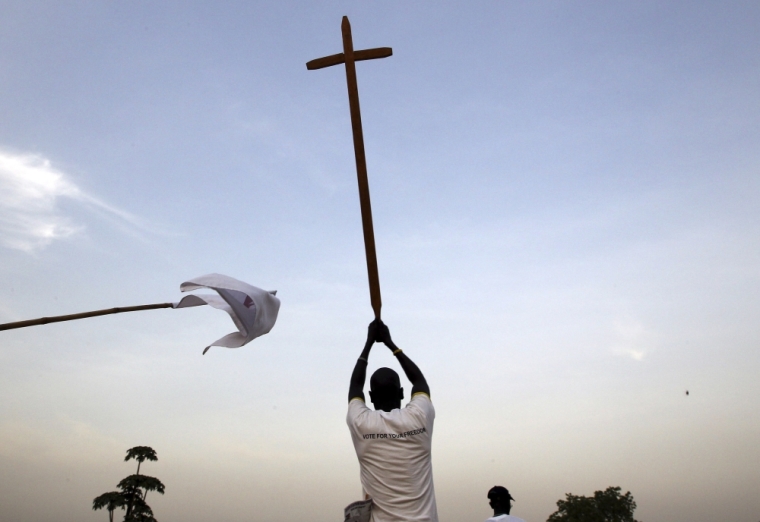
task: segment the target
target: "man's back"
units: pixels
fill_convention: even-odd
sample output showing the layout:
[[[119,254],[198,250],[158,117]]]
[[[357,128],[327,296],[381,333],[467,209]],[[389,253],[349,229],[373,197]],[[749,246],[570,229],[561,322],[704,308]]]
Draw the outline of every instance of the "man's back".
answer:
[[[406,521],[437,522],[437,513],[432,473],[431,452],[432,435],[435,412],[429,397],[424,393],[417,393],[406,407],[388,412],[370,410],[360,398],[349,402],[347,421],[360,465],[362,486],[366,495],[373,499],[373,520],[377,522],[384,521]]]

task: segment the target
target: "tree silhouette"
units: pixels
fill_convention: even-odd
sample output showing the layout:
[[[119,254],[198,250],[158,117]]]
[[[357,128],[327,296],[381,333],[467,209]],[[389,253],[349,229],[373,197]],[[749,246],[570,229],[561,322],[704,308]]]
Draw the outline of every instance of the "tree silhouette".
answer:
[[[153,515],[152,509],[143,501],[138,496],[135,500],[132,511],[128,518],[125,515],[125,522],[157,522]]]
[[[633,517],[633,513],[636,508],[636,504],[630,492],[621,495],[621,487],[609,487],[603,491],[596,491],[593,497],[578,496],[568,493],[565,500],[557,500],[557,511],[549,516],[546,522],[637,522]]]
[[[127,450],[127,455],[124,460],[136,459],[138,463],[137,473],[129,476],[120,481],[117,487],[121,490],[102,494],[93,500],[93,510],[107,508],[109,512],[109,522],[113,522],[113,513],[116,508],[127,509],[124,518],[124,522],[156,522],[152,510],[145,500],[149,491],[156,491],[163,495],[166,487],[160,480],[154,477],[139,474],[141,463],[146,460],[157,461],[157,454],[152,448],[145,446],[138,446]]]
[[[158,522],[152,515],[144,513],[134,513],[127,522]]]
[[[142,489],[142,500],[145,500],[148,491],[156,491],[164,495],[165,487],[158,478],[142,475],[134,474],[122,479],[117,486],[124,491],[135,491],[139,494]]]
[[[136,474],[126,478],[119,483],[118,487],[124,491],[127,498],[127,511],[124,519],[127,520],[133,515],[136,499],[141,497],[143,501],[147,494],[147,490],[141,494],[140,490],[141,488],[139,480],[130,477],[139,477],[140,467],[145,460],[156,461],[158,460],[156,452],[151,447],[145,446],[137,446],[127,450],[127,453],[124,460],[125,462],[131,459],[137,460],[138,465]],[[151,477],[147,477],[156,481],[160,487],[159,491],[162,495],[164,491],[164,486],[158,480]],[[154,483],[148,482],[154,486]]]
[[[95,510],[106,508],[109,513],[109,522],[113,522],[113,514],[116,508],[124,508],[126,504],[125,499],[122,493],[117,491],[105,493],[93,499],[93,505],[92,509]]]
[[[158,461],[156,452],[150,447],[144,446],[137,446],[127,450],[127,454],[125,458],[125,462],[131,460],[129,459],[134,459],[138,461],[138,466],[136,474],[139,475],[140,467],[141,463],[147,460],[154,461]]]

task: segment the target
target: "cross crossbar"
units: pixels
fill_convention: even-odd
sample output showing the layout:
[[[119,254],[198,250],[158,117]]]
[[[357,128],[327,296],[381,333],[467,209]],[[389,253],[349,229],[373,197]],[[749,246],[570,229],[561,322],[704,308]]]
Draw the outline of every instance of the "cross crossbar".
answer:
[[[308,70],[315,70],[345,63],[345,56],[343,52],[336,54],[312,60],[306,64]],[[359,61],[383,58],[392,56],[392,48],[388,47],[377,48],[355,51],[354,52],[354,61]]]

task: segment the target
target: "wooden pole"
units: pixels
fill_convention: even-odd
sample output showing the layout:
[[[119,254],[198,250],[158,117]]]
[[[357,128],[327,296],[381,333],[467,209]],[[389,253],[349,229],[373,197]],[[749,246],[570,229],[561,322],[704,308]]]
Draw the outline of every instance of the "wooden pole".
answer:
[[[358,51],[354,52],[352,38],[351,27],[348,18],[344,15],[341,26],[344,53],[316,59],[307,63],[307,69],[312,70],[339,64],[345,63],[350,112],[358,182],[364,241],[369,283],[371,304],[376,318],[380,320],[382,303],[380,289],[369,189],[357,82],[355,65],[355,61],[387,57],[392,55],[392,48],[378,48]]]
[[[356,164],[365,249],[370,291],[371,304],[376,318],[380,319],[382,306],[372,216],[361,117],[351,29],[348,17],[343,17],[341,26],[345,59],[345,66]]]
[[[173,303],[163,303],[159,304],[154,304],[125,307],[120,307],[60,316],[47,317],[10,323],[0,324],[0,331],[27,327],[31,326],[42,325],[50,323],[67,321],[112,314],[120,313],[173,307]]]

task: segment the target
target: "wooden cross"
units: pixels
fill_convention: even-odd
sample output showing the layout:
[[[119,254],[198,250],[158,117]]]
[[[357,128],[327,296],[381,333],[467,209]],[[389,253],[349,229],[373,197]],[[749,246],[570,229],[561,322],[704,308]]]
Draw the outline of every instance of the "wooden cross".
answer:
[[[356,61],[390,57],[393,49],[386,47],[354,51],[350,24],[348,18],[344,15],[341,26],[344,52],[309,61],[306,65],[308,70],[319,69],[343,63],[345,64],[352,129],[359,190],[365,248],[369,282],[371,303],[376,318],[380,319],[382,305],[374,237],[370,198],[359,101],[355,64]]]

